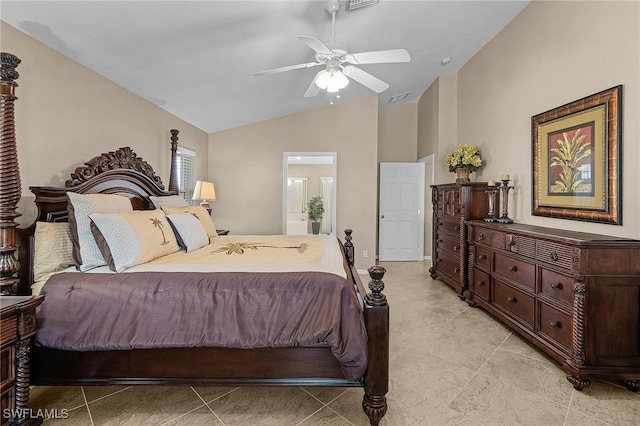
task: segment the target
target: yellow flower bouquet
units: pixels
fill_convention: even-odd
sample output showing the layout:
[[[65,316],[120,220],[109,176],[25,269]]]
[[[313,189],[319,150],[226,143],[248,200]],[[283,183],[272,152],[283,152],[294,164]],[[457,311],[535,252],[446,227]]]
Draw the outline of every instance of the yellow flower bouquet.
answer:
[[[480,152],[475,145],[460,144],[455,150],[447,155],[446,160],[450,172],[454,172],[458,169],[462,169],[473,172],[479,169],[482,165],[482,159],[480,155]]]

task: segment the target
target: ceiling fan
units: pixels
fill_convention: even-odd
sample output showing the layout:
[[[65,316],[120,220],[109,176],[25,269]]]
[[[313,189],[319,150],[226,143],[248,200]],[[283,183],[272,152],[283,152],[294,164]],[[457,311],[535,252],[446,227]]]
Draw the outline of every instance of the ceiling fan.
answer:
[[[335,93],[344,88],[349,82],[349,78],[378,93],[382,92],[389,87],[387,83],[353,65],[380,63],[392,63],[411,62],[410,54],[404,49],[398,49],[357,53],[350,53],[346,44],[335,41],[335,16],[340,7],[340,1],[332,1],[327,4],[326,11],[332,15],[332,41],[325,43],[314,37],[306,36],[296,37],[315,51],[315,61],[277,68],[254,73],[255,76],[260,76],[324,65],[325,69],[318,72],[311,82],[304,95],[306,97],[314,97],[322,90],[326,90],[330,93]]]

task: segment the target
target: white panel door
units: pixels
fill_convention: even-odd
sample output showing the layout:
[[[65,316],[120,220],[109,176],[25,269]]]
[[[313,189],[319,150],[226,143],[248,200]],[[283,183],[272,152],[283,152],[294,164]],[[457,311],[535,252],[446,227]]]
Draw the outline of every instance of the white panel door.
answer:
[[[380,163],[380,204],[379,227],[379,261],[413,261],[422,260],[423,254],[424,213],[424,163]]]

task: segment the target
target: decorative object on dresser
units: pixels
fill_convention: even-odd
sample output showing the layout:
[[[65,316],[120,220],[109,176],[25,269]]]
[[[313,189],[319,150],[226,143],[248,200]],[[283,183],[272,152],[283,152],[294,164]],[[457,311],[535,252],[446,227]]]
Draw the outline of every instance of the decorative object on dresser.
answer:
[[[429,271],[433,279],[439,278],[452,287],[458,294],[460,298],[464,299],[463,293],[466,288],[467,264],[466,258],[467,248],[465,220],[482,219],[488,216],[489,197],[488,193],[491,189],[486,182],[467,182],[432,185],[433,221],[432,259],[433,264]]]
[[[496,182],[493,180],[489,180],[487,184],[488,188],[485,192],[488,196],[488,211],[487,215],[483,220],[487,222],[495,222],[498,220],[495,218],[496,204],[496,194],[498,191],[500,184],[496,185]]]
[[[480,306],[561,364],[570,383],[579,391],[590,385],[592,378],[619,381],[631,390],[640,391],[640,241],[629,239],[518,224],[495,224],[482,221],[468,221],[468,230],[470,275],[466,297],[470,306]]]
[[[43,297],[21,296],[0,296],[0,366],[1,370],[0,379],[1,404],[0,419],[0,424],[16,424],[27,425],[40,424],[43,419],[35,417],[28,407],[30,380],[29,354],[30,348],[30,339],[37,331],[35,308],[43,301]]]
[[[622,86],[617,86],[532,117],[532,214],[535,215],[622,225],[621,175],[622,155],[621,149],[622,129]]]
[[[470,182],[469,174],[479,169],[482,165],[482,161],[480,153],[477,147],[473,145],[460,144],[454,151],[448,154],[445,161],[449,168],[449,172],[455,172],[457,177],[455,182]]]
[[[508,194],[509,190],[514,188],[513,186],[509,186],[510,176],[507,174],[503,174],[501,179],[501,183],[499,187],[501,193],[502,207],[502,212],[500,218],[497,219],[497,222],[502,223],[513,223],[513,221],[508,215]]]

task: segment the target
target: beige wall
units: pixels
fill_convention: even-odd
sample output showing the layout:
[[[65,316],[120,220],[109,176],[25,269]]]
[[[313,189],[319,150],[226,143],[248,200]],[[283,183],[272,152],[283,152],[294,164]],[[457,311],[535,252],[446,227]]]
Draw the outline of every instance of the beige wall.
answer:
[[[44,45],[0,20],[1,49],[19,57],[23,61],[18,68],[20,75],[16,92],[18,99],[15,105],[17,145],[23,196],[18,209],[25,214],[18,220],[25,225],[35,219],[35,208],[29,186],[50,185],[60,187],[77,167],[99,154],[128,146],[151,165],[168,186],[170,160],[169,129],[176,128],[180,130],[180,144],[196,151],[198,156],[197,171],[198,179],[207,179],[208,141],[207,134]]]
[[[210,177],[216,184],[217,199],[212,208],[217,227],[229,229],[236,234],[282,234],[283,186],[283,152],[337,152],[337,211],[336,228],[340,237],[344,228],[353,228],[356,248],[356,263],[359,269],[365,269],[376,261],[371,254],[368,259],[362,259],[362,250],[375,254],[377,206],[377,153],[378,105],[377,96],[370,96],[352,101],[210,134],[209,161]]]
[[[458,115],[457,92],[458,88],[457,73],[451,73],[440,76],[425,92],[420,99],[418,105],[418,159],[434,154],[434,183],[442,183],[451,182],[454,178],[445,164],[446,155],[458,145],[457,127],[458,123]]]
[[[378,131],[378,162],[413,162],[417,160],[417,139],[418,107],[417,103],[404,103],[406,104],[394,105],[379,110]]]
[[[554,2],[534,1],[458,72],[458,132],[460,140],[480,146],[487,165],[478,172],[477,179],[495,179],[505,172],[511,174],[516,188],[509,197],[510,215],[518,222],[611,235],[640,238],[640,189],[640,143],[640,107],[640,3],[608,1],[597,2],[583,1]],[[622,176],[623,184],[623,226],[617,226],[531,216],[531,117],[561,105],[612,87],[623,84],[623,116]]]
[[[422,95],[418,102],[418,118],[417,141],[418,158],[422,158],[432,154],[437,154],[438,149],[439,95],[439,80],[435,80],[430,86]]]

